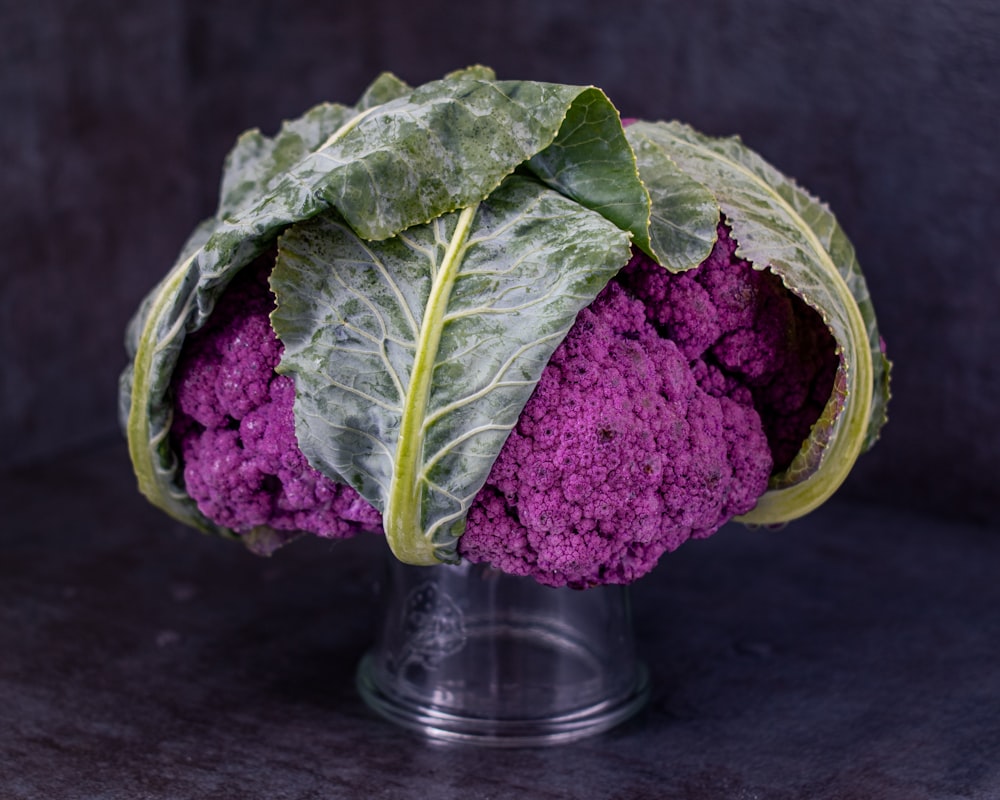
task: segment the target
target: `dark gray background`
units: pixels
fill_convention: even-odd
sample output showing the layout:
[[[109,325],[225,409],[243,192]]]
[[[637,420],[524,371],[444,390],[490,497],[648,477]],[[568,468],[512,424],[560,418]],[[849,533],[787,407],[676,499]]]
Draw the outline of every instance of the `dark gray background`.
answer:
[[[974,520],[990,518],[1000,435],[1000,375],[994,354],[1000,351],[1000,273],[994,248],[1000,204],[1000,161],[996,154],[1000,115],[1000,5],[991,0],[850,2],[762,0],[614,0],[514,0],[502,3],[372,0],[349,2],[241,0],[140,3],[119,0],[0,2],[0,203],[0,346],[4,355],[0,376],[0,467],[18,466],[117,438],[116,379],[123,364],[122,329],[140,298],[166,270],[191,226],[211,212],[222,158],[239,131],[257,125],[266,133],[320,100],[351,101],[384,68],[415,84],[477,61],[493,66],[502,76],[598,84],[626,115],[684,120],[712,134],[740,133],[749,144],[830,203],[858,249],[895,365],[891,421],[878,448],[858,465],[844,495]]]

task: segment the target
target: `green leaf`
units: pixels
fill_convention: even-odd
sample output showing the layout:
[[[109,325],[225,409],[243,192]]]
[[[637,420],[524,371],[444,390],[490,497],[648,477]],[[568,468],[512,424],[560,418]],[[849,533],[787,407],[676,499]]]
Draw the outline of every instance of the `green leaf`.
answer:
[[[825,501],[844,480],[861,452],[874,441],[886,415],[888,364],[882,355],[871,302],[852,248],[830,211],[736,139],[712,139],[678,123],[637,123],[629,128],[629,135],[662,149],[679,168],[711,191],[732,227],[739,246],[737,253],[760,269],[771,268],[789,288],[821,313],[840,347],[840,366],[832,397],[794,462],[743,520],[763,524],[785,521],[806,513]]]
[[[363,239],[378,240],[483,199],[520,165],[555,145],[558,154],[551,165],[533,161],[544,178],[563,182],[557,187],[587,207],[608,211],[611,219],[643,240],[648,223],[648,200],[636,174],[634,160],[616,112],[607,97],[597,89],[535,82],[487,80],[474,68],[425,85],[408,94],[357,115],[289,175],[290,183],[305,185],[337,210]]]
[[[650,196],[650,228],[651,250],[658,262],[668,270],[678,272],[696,267],[708,257],[716,240],[720,209],[716,198],[708,188],[684,172],[673,160],[664,142],[654,140],[644,133],[645,125],[634,124],[626,128],[626,134],[635,153],[640,176]]]
[[[271,286],[279,302],[271,323],[285,347],[280,370],[294,375],[296,430],[301,448],[312,464],[329,476],[348,482],[383,513],[389,544],[401,561],[424,564],[453,560],[468,509],[553,352],[580,312],[630,257],[629,236],[608,220],[530,179],[513,176],[482,202],[408,229],[392,239],[365,243],[340,216],[331,212],[291,228],[281,238]]]
[[[617,111],[598,89],[589,89],[582,92],[568,108],[565,119],[553,143],[528,161],[528,168],[549,186],[602,215],[633,235],[633,243],[655,258],[664,255],[655,251],[650,238],[650,196],[638,176],[634,157]]]
[[[612,104],[599,89],[524,81],[493,81],[485,68],[472,68],[410,90],[387,78],[389,89],[374,91],[374,95],[404,93],[382,104],[345,111],[341,117],[329,109],[263,146],[261,152],[230,156],[225,186],[241,187],[231,190],[233,213],[221,218],[201,257],[203,272],[212,279],[222,276],[232,261],[246,262],[260,252],[258,244],[270,232],[334,206],[362,238],[376,241],[481,200],[529,159],[541,178],[588,208],[599,210],[632,234],[640,245],[649,241],[649,202],[637,171],[634,157]],[[307,127],[310,146],[336,122],[343,122],[305,156],[278,173],[279,153],[298,151],[301,133]],[[550,146],[556,153],[550,158],[545,155]]]

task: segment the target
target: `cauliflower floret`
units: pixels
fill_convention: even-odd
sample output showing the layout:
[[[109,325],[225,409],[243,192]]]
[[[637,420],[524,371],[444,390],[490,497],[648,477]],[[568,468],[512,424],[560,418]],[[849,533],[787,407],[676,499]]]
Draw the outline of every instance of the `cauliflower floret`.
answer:
[[[363,530],[381,530],[381,515],[351,487],[332,481],[311,467],[297,445],[293,419],[294,384],[291,378],[274,373],[283,349],[268,321],[274,303],[266,282],[271,261],[264,259],[240,273],[220,299],[205,326],[188,338],[173,378],[176,412],[171,434],[182,461],[185,488],[203,514],[217,524],[244,534],[265,526],[276,532],[268,538],[269,547],[302,531],[328,537],[346,537]]]
[[[839,362],[835,340],[818,313],[786,289],[777,275],[766,269],[755,269],[751,263],[735,255],[737,244],[726,224],[720,221],[717,241],[709,257],[696,269],[673,275],[644,256],[636,256],[615,280],[645,304],[647,317],[665,338],[676,341],[695,368],[699,384],[712,393],[729,395],[737,385],[746,387],[760,415],[777,470],[788,467],[829,398]]]

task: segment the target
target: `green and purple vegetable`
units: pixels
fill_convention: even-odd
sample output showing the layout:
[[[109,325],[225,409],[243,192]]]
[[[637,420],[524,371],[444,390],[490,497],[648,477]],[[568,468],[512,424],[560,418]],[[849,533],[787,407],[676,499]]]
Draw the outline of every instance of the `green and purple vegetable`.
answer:
[[[127,332],[131,362],[121,378],[121,412],[140,489],[156,506],[203,530],[239,537],[261,553],[303,533],[337,537],[382,529],[395,556],[411,564],[480,560],[552,585],[583,586],[634,581],[685,539],[709,535],[731,518],[770,526],[813,511],[836,490],[884,424],[889,375],[868,294],[852,248],[828,210],[735,139],[709,139],[678,123],[623,122],[599,89],[497,79],[478,66],[414,89],[384,74],[354,107],[321,104],[268,139],[255,131],[243,135],[226,161],[218,213],[195,231],[174,267],[142,304]]]

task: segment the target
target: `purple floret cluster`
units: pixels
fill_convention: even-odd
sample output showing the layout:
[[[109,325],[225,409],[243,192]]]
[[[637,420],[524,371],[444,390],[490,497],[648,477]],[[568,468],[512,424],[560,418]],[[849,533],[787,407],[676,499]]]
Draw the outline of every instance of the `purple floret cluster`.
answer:
[[[471,510],[459,550],[465,558],[553,585],[585,586],[632,582],[653,568],[661,556],[689,539],[708,536],[732,517],[750,510],[764,491],[774,468],[790,462],[829,396],[837,363],[833,341],[818,315],[789,293],[773,273],[757,270],[735,255],[735,242],[720,223],[717,242],[709,258],[695,270],[673,275],[639,253],[582,313],[549,364]]]
[[[245,535],[265,526],[273,532],[264,539],[273,545],[302,531],[339,539],[364,530],[381,530],[381,515],[352,488],[329,479],[310,466],[298,446],[294,430],[293,405],[295,390],[292,379],[275,373],[283,348],[270,326],[269,315],[275,306],[266,281],[274,257],[244,269],[221,297],[206,325],[187,339],[174,375],[175,417],[171,432],[182,462],[185,488],[204,515],[219,525]]]
[[[746,396],[738,387],[749,390],[754,408],[760,415],[776,470],[783,470],[790,464],[831,395],[839,361],[835,339],[817,312],[788,290],[774,272],[755,269],[749,261],[736,257],[737,244],[726,224],[718,224],[717,241],[709,257],[698,268],[678,275],[669,273],[644,256],[637,256],[616,279],[630,294],[643,302],[648,320],[662,336],[676,343],[694,371],[699,385],[713,395],[733,395],[738,402],[746,405]]]
[[[550,585],[579,587],[634,581],[687,539],[709,536],[733,516],[749,511],[766,488],[770,474],[790,463],[829,398],[838,363],[834,340],[818,315],[784,288],[776,276],[737,257],[728,227],[720,222],[717,244],[704,264],[686,273],[672,274],[639,253],[581,314],[549,363],[470,511],[458,551],[465,558]],[[274,303],[267,287],[267,260],[243,272],[225,292],[206,326],[189,338],[175,374],[176,416],[172,437],[182,460],[185,488],[208,519],[242,534],[258,527],[336,537],[382,528],[379,513],[351,488],[329,480],[307,465],[293,433],[293,380],[273,372],[283,350],[267,320]]]

